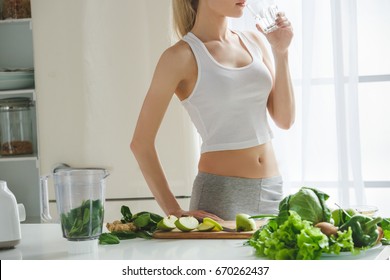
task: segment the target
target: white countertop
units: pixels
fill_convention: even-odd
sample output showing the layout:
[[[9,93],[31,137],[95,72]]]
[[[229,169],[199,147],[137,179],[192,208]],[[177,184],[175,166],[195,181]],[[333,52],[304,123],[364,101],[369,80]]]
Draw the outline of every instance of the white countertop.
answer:
[[[225,239],[201,240],[175,240],[159,239],[147,240],[139,238],[128,240],[122,240],[118,245],[98,245],[97,251],[93,253],[83,254],[70,254],[68,251],[68,241],[62,237],[61,229],[59,224],[21,224],[22,240],[14,249],[0,250],[0,259],[5,260],[9,259],[44,260],[86,259],[91,260],[97,259],[108,260],[175,260],[250,260],[259,259],[254,254],[254,248],[242,245],[246,240],[229,240]],[[382,246],[355,256],[348,255],[324,257],[324,259],[365,259],[369,260],[378,259],[384,260],[389,259],[390,253],[390,246]]]

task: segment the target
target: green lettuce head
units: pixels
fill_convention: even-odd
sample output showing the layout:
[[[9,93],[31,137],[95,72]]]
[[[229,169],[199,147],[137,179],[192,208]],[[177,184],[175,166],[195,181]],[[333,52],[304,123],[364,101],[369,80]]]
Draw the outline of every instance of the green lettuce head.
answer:
[[[290,210],[295,211],[302,219],[313,223],[314,225],[320,222],[330,222],[331,215],[331,211],[326,205],[326,201],[329,197],[328,195],[314,188],[302,187],[297,193],[287,196],[280,202],[279,207],[279,214],[277,218],[277,221],[279,225],[288,219],[289,213]]]

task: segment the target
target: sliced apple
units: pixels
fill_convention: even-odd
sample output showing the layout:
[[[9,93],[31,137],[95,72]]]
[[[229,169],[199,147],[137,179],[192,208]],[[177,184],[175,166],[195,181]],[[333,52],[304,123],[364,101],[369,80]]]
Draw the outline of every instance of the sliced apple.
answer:
[[[215,227],[216,226],[212,224],[202,223],[197,227],[197,229],[198,231],[203,232],[212,231]]]
[[[180,230],[184,232],[188,232],[193,230],[197,228],[199,224],[198,220],[195,217],[191,216],[187,216],[185,217],[181,217],[175,221],[175,226]]]
[[[212,225],[214,226],[212,230],[215,231],[222,231],[223,229],[222,225],[216,221],[211,218],[207,217],[206,217],[203,219],[203,223],[206,224]]]
[[[165,217],[157,223],[157,229],[165,231],[170,231],[176,228],[175,222],[178,218],[177,217],[173,215],[168,215],[170,216]]]
[[[236,229],[238,232],[241,231],[253,231],[257,229],[255,221],[251,218],[250,219],[250,215],[242,213],[236,215]]]

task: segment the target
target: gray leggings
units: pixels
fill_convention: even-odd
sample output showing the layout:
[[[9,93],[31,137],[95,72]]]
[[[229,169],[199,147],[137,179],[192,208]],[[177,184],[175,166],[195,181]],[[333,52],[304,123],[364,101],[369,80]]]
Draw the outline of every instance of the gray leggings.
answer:
[[[190,210],[203,210],[214,214],[225,220],[234,220],[237,213],[245,213],[250,215],[267,214],[277,214],[279,203],[282,199],[283,193],[283,182],[281,176],[258,179],[223,176],[207,173],[199,172],[194,182],[190,204]]]

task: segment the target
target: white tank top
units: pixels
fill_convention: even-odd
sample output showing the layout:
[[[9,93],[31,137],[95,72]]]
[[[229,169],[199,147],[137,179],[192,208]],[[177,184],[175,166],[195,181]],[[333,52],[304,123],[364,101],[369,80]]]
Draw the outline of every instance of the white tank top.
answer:
[[[267,120],[266,106],[268,97],[272,87],[272,78],[268,69],[264,64],[261,50],[255,43],[240,32],[235,32],[241,39],[252,57],[252,62],[246,66],[235,68],[224,66],[217,62],[209,52],[203,42],[190,32],[182,38],[189,44],[196,59],[198,70],[197,81],[191,95],[182,102],[202,139],[201,152],[242,149],[256,146],[270,141],[273,136]]]

